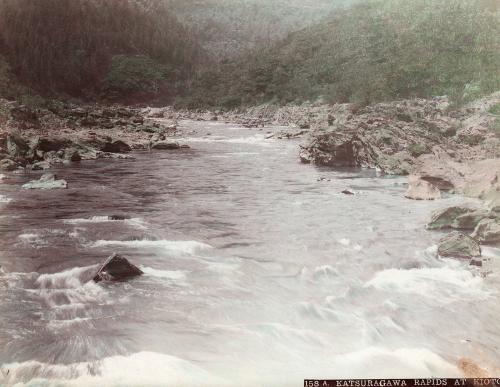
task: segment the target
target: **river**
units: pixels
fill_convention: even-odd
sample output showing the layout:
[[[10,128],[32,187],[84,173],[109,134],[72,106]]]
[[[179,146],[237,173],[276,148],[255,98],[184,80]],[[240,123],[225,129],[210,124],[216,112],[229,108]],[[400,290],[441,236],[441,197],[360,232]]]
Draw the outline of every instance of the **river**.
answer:
[[[462,376],[456,364],[464,356],[482,364],[499,364],[500,333],[498,329],[500,280],[497,272],[485,277],[462,261],[435,258],[435,244],[442,234],[424,230],[432,210],[468,201],[455,195],[436,202],[415,202],[403,198],[405,178],[380,177],[370,170],[336,170],[301,164],[298,159],[298,140],[265,139],[267,133],[280,128],[247,129],[219,123],[183,122],[180,141],[192,147],[177,151],[137,152],[134,160],[90,161],[59,167],[55,172],[70,183],[68,190],[32,191],[20,189],[21,184],[38,177],[39,173],[6,175],[0,184],[0,384],[103,386],[197,385],[300,386],[304,378]],[[94,284],[90,279],[100,263],[113,252],[121,253],[144,271],[144,275],[128,282]],[[110,221],[109,215],[126,216],[126,220]],[[342,195],[344,189],[352,189],[356,195]],[[498,255],[498,250],[488,249],[487,254]]]

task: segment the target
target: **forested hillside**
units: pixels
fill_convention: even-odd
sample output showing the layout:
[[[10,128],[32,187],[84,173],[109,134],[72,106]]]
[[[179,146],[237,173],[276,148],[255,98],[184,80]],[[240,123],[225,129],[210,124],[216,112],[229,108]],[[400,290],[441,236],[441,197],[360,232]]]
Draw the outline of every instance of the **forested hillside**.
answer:
[[[107,0],[0,0],[0,45],[2,57],[0,57],[0,85],[4,85],[4,94],[15,93],[12,87],[6,88],[13,73],[21,83],[45,94],[64,93],[74,96],[117,98],[126,99],[164,97],[175,94],[179,83],[190,77],[200,54],[197,43],[189,36],[184,28],[161,1]]]
[[[342,102],[351,101],[364,103],[417,96],[450,95],[457,103],[497,89],[500,85],[500,22],[498,0],[375,0],[364,2],[333,14],[317,24],[292,34],[265,50],[251,52],[238,59],[230,61],[215,69],[207,69],[180,103],[192,107],[209,105],[231,107],[269,102],[283,103],[322,99],[328,102]]]
[[[319,20],[338,7],[355,2],[352,0],[207,0],[165,0],[183,23],[191,30],[212,58],[221,59],[233,57],[257,46],[267,46],[284,37],[289,33],[303,28]]]

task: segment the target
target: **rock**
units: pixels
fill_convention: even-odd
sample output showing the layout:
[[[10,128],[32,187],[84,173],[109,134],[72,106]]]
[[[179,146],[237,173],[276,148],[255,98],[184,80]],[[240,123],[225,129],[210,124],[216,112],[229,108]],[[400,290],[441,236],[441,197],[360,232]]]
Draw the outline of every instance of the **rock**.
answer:
[[[134,124],[138,124],[141,125],[144,123],[144,118],[140,116],[136,116],[131,119]]]
[[[192,148],[190,146],[186,144],[182,144],[181,146],[180,144],[180,149],[188,149]]]
[[[156,142],[151,145],[151,149],[162,150],[173,150],[180,149],[180,145],[176,142],[160,141],[158,142]]]
[[[87,116],[88,112],[85,109],[81,108],[73,108],[75,109],[71,109],[68,113],[70,116],[75,117],[81,118]]]
[[[454,189],[455,188],[453,183],[447,179],[443,178],[444,177],[425,175],[420,175],[422,180],[424,180],[430,183],[442,191],[450,191]]]
[[[44,190],[53,189],[67,189],[67,182],[61,179],[57,181],[57,175],[49,173],[43,175],[39,180],[35,180],[25,184],[21,187],[24,189],[40,189]]]
[[[456,135],[458,139],[461,143],[473,146],[477,145],[484,141],[489,132],[488,128],[480,127],[470,127],[459,130]]]
[[[121,221],[126,220],[131,218],[125,215],[110,215],[109,217],[108,215],[108,219],[114,221]]]
[[[375,166],[374,160],[375,160],[374,152],[371,146],[358,136],[348,133],[335,132],[327,134],[318,135],[310,146],[302,148],[300,158],[305,163],[313,161],[315,164],[323,166],[342,167]]]
[[[115,253],[108,258],[106,260],[102,265],[96,274],[93,278],[94,282],[109,281],[122,281],[134,277],[142,275],[143,273],[139,268],[130,263],[127,259],[122,256]]]
[[[483,219],[477,226],[471,236],[476,240],[482,243],[489,244],[496,244],[500,243],[500,218],[496,217],[498,218],[492,219]]]
[[[473,259],[475,258],[471,259],[470,264],[472,266],[482,267],[483,265],[483,263],[481,259]]]
[[[112,153],[126,153],[131,151],[132,150],[130,146],[124,142],[120,140],[116,140],[111,142],[107,142],[104,146],[102,150],[103,152]]]
[[[463,258],[467,259],[481,256],[481,249],[478,243],[472,238],[467,235],[460,232],[455,231],[441,239],[438,246],[438,255],[442,257],[450,257]]]
[[[33,146],[33,148],[44,152],[59,151],[73,144],[70,140],[58,138],[40,138]]]
[[[405,195],[406,198],[414,200],[433,200],[441,198],[441,194],[439,189],[430,183],[414,175],[409,176],[409,187]]]
[[[6,143],[7,151],[12,157],[20,157],[24,156],[28,152],[30,148],[27,141],[16,131],[13,131],[7,135],[7,139]]]
[[[347,190],[344,190],[340,193],[347,195],[355,195],[355,192],[350,189],[345,189]]]
[[[64,150],[64,159],[72,162],[78,162],[82,160],[82,158],[78,150],[74,148],[69,148]]]
[[[31,167],[32,170],[43,170],[50,169],[51,165],[49,162],[45,161],[39,161],[41,162],[34,163]]]
[[[460,216],[474,211],[467,207],[452,206],[454,207],[451,207],[435,211],[432,215],[431,221],[427,224],[427,229],[434,230],[439,229],[450,228],[455,220]]]
[[[451,224],[451,228],[463,230],[474,230],[479,223],[484,219],[490,217],[490,213],[485,210],[476,210],[457,216]]]
[[[9,171],[13,171],[19,168],[19,165],[14,161],[10,159],[2,159],[4,160],[0,160],[0,170]]]

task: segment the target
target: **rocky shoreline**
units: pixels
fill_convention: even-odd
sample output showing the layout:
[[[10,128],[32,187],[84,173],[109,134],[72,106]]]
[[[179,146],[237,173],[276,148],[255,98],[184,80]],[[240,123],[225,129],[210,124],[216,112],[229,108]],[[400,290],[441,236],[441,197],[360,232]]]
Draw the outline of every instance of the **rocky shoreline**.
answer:
[[[158,122],[144,117],[139,109],[125,107],[75,106],[70,105],[51,109],[32,109],[14,102],[0,101],[0,170],[8,171],[23,170],[46,170],[55,165],[85,160],[106,159],[119,159],[132,158],[129,153],[134,150],[173,150],[187,147],[168,139],[177,132],[175,122]]]

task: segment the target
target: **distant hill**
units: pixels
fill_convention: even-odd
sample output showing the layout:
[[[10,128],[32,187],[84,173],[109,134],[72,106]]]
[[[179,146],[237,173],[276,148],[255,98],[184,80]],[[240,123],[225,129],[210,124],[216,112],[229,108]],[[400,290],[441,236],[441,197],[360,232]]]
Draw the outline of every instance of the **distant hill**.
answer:
[[[266,102],[283,103],[322,99],[329,102],[357,102],[366,103],[419,96],[448,95],[457,103],[500,88],[500,19],[498,0],[369,0],[336,12],[315,24],[293,33],[264,50],[260,49],[224,63],[217,68],[208,69],[199,77],[180,104],[189,107],[208,106],[236,107]]]
[[[276,40],[283,38],[289,33],[303,28],[321,19],[340,6],[353,2],[353,0],[165,0],[181,22],[185,24],[199,40],[201,44],[213,58],[222,59],[240,54],[256,46],[273,44]]]

